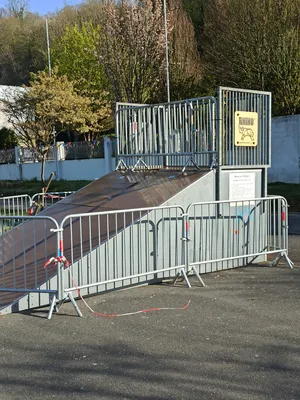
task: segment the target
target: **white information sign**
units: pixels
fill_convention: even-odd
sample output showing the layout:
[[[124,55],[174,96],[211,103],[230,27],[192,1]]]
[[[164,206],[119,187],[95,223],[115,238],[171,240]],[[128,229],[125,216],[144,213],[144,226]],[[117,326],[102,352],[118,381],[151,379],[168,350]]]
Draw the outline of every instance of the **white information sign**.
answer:
[[[235,173],[230,173],[229,178],[229,200],[236,201],[248,200],[254,198],[255,198],[255,172],[233,172]],[[241,203],[235,203],[231,206],[236,205],[241,205]]]

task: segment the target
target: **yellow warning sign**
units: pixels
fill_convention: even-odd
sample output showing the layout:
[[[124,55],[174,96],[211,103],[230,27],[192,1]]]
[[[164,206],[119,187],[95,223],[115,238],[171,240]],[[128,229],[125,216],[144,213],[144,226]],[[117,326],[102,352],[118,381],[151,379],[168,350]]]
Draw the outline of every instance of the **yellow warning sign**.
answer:
[[[258,113],[253,112],[235,111],[235,145],[238,146],[253,146],[251,147],[257,146],[258,136]]]

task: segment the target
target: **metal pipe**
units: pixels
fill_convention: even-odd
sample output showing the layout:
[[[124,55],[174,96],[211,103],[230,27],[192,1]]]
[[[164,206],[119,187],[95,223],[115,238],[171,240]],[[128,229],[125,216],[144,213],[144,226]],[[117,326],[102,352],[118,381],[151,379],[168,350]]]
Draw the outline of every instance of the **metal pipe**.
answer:
[[[52,73],[51,66],[51,61],[50,48],[49,31],[48,23],[48,19],[46,17],[46,33],[47,45],[48,61],[49,76],[51,77]]]
[[[164,15],[164,19],[165,37],[165,43],[166,61],[166,75],[167,93],[167,100],[169,104],[170,102],[170,93],[169,74],[169,66],[168,47],[168,42],[167,23],[167,17],[166,0],[163,1]]]

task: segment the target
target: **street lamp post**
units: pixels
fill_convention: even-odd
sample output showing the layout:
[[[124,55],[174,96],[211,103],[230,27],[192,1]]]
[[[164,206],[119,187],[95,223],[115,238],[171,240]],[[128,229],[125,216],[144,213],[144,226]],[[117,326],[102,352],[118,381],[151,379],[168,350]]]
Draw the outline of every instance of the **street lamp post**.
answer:
[[[59,179],[58,172],[58,154],[57,147],[56,143],[57,133],[55,129],[55,127],[53,127],[52,133],[53,137],[53,141],[54,141],[53,145],[54,149],[53,148],[54,152],[55,168],[55,173],[56,179]]]
[[[166,4],[166,0],[163,0],[164,14],[164,19],[165,37],[165,42],[166,60],[166,76],[167,94],[167,98],[168,104],[170,101],[170,93],[169,74],[169,66],[168,47],[168,43],[167,24],[167,15]]]
[[[47,47],[48,63],[49,76],[51,77],[52,73],[51,66],[51,59],[50,48],[49,31],[48,24],[48,20],[46,17],[46,33]]]

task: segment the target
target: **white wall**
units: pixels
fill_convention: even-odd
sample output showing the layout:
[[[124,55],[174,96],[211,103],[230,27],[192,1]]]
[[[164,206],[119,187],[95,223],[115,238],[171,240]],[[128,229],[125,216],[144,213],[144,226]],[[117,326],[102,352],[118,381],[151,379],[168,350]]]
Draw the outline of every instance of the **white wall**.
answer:
[[[101,177],[111,172],[115,169],[115,160],[113,157],[109,166],[105,159],[97,159],[75,160],[58,161],[60,171],[59,175],[60,179],[71,180],[93,180]]]
[[[272,119],[272,124],[271,167],[268,172],[268,181],[271,182],[300,183],[300,149],[299,145],[300,137],[300,115],[289,116],[277,117]]]
[[[20,173],[19,166],[18,166],[15,164],[1,164],[0,167],[0,180],[20,180]]]
[[[69,160],[63,161],[58,161],[57,165],[58,167],[58,175],[59,179],[70,180],[93,180],[103,176],[115,169],[115,159],[111,158],[109,163],[106,159]],[[41,162],[36,162],[34,163],[26,163],[18,165],[14,164],[0,165],[0,180],[19,180],[23,179],[26,180],[36,179],[40,180],[41,172]],[[50,176],[51,172],[56,172],[56,163],[53,161],[47,161],[45,167],[45,180]]]
[[[116,159],[112,155],[112,145],[110,140],[106,136],[104,139],[104,158],[100,158],[76,160],[65,160],[60,159],[60,152],[54,152],[57,159],[56,161],[47,161],[45,165],[45,179],[48,179],[51,173],[54,172],[56,179],[71,180],[92,180],[97,179],[116,169]],[[24,180],[41,179],[41,162],[33,162],[19,163],[18,150],[19,149],[15,148],[17,164],[0,164],[0,180]]]

